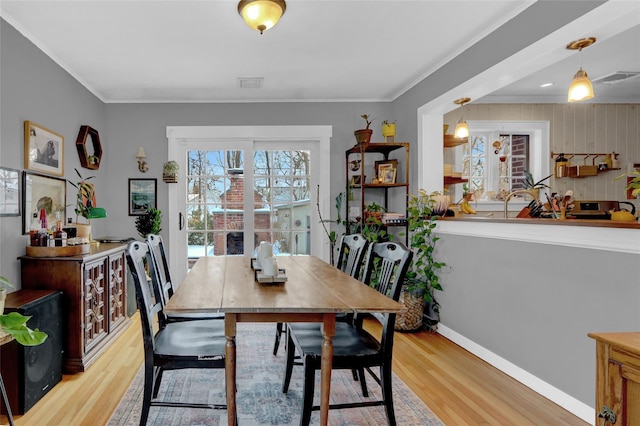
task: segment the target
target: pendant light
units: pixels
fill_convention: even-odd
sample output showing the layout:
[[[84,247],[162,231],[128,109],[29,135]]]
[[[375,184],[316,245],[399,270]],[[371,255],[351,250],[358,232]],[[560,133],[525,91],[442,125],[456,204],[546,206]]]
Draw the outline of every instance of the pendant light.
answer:
[[[566,48],[570,50],[578,50],[580,62],[580,68],[575,75],[569,87],[568,94],[568,102],[577,102],[590,99],[594,97],[594,93],[593,86],[586,72],[582,69],[581,50],[595,43],[596,39],[595,37],[588,37],[590,38],[580,39],[569,43]]]
[[[469,129],[468,125],[464,119],[463,108],[464,104],[470,102],[471,98],[466,97],[454,100],[454,104],[461,106],[461,117],[456,126],[454,132],[454,138],[469,138]]]
[[[241,0],[238,5],[238,11],[246,23],[252,28],[258,30],[260,34],[276,25],[279,20],[285,12],[286,8],[286,4],[284,0]]]

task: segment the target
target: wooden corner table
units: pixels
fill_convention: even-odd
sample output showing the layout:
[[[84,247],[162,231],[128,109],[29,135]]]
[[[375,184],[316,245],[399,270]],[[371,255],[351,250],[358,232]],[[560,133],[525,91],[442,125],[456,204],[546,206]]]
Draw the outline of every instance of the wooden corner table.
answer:
[[[321,425],[326,426],[328,419],[330,386],[336,314],[361,312],[398,313],[404,310],[403,306],[318,258],[313,256],[277,256],[278,267],[285,270],[287,279],[286,283],[266,284],[256,282],[250,258],[238,256],[220,256],[216,257],[201,257],[187,275],[165,308],[165,312],[176,315],[187,313],[225,313],[226,354],[226,391],[228,411],[228,425],[236,425],[236,322],[323,322],[323,333],[320,413]]]

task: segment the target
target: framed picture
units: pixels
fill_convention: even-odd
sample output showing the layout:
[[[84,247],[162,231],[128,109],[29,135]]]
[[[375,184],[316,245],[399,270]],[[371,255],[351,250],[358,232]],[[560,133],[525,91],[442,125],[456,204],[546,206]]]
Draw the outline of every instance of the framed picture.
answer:
[[[397,169],[393,168],[387,168],[382,170],[382,175],[380,179],[380,183],[387,184],[392,184],[396,183],[396,173]]]
[[[395,183],[395,173],[393,174],[394,176],[393,182],[387,182],[385,178],[387,175],[386,171],[391,169],[396,170],[398,165],[398,159],[393,159],[390,160],[375,161],[375,168],[376,176],[380,183]]]
[[[137,179],[129,178],[129,212],[129,216],[135,216],[144,215],[151,208],[157,208],[157,179]]]
[[[0,167],[0,216],[20,216],[20,171],[8,168]]]
[[[353,175],[351,178],[351,184],[352,186],[357,185],[361,185],[362,177],[359,173],[358,175]]]
[[[24,168],[30,170],[58,176],[64,176],[64,137],[59,134],[30,121],[24,121]]]
[[[23,234],[28,234],[33,213],[38,213],[41,209],[45,209],[47,216],[47,221],[49,226],[56,224],[56,212],[63,222],[66,215],[66,180],[61,178],[46,176],[28,172],[24,172],[22,193],[23,199]]]

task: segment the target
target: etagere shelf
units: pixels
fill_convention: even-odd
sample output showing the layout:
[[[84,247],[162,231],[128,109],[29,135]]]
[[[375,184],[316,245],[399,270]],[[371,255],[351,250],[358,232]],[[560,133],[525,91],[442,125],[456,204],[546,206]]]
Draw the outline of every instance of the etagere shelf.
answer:
[[[381,192],[383,197],[382,207],[389,213],[395,213],[400,217],[383,224],[388,227],[404,227],[405,244],[408,240],[407,223],[406,218],[410,176],[409,168],[410,160],[410,144],[406,142],[390,142],[388,143],[373,143],[357,145],[347,150],[345,154],[346,161],[345,165],[346,189],[347,233],[357,232],[362,222],[365,210],[368,205],[367,195],[371,195],[370,200],[376,193],[379,199]],[[376,161],[396,161],[405,169],[402,175],[396,172],[402,168],[396,166],[394,182],[385,183],[381,182],[372,183],[373,179],[381,178],[376,173],[375,165]],[[402,205],[390,205],[390,191],[400,191],[402,195]],[[390,154],[399,150],[404,150],[404,159],[401,153],[395,160],[390,160]],[[359,206],[359,216],[354,216],[350,214],[352,206]],[[352,163],[358,165],[357,171],[351,168]],[[349,193],[353,194],[354,199],[350,200]]]

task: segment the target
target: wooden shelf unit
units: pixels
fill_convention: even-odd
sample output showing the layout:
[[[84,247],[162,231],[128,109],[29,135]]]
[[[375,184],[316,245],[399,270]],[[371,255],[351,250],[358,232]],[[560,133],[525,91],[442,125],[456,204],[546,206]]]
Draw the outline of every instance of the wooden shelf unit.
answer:
[[[358,191],[360,196],[359,203],[361,220],[367,205],[366,198],[367,192],[373,193],[382,190],[384,199],[382,207],[389,212],[403,213],[406,219],[409,192],[410,170],[410,144],[406,142],[390,142],[388,143],[371,143],[364,145],[357,145],[347,150],[345,154],[346,161],[345,166],[346,189],[347,193],[345,204],[347,213],[347,233],[356,232],[357,224],[352,222],[356,219],[349,216],[350,207],[359,202],[349,201],[349,191]],[[371,170],[372,165],[366,163],[365,158],[373,156],[375,160],[388,160],[391,153],[398,150],[404,150],[404,158],[398,158],[398,163],[404,165],[404,175],[396,174],[396,183],[369,183],[364,180],[366,176],[371,180],[375,175],[375,170]],[[389,205],[389,191],[403,191],[404,206],[397,206],[399,209],[392,210]],[[358,173],[350,173],[350,160],[359,154],[360,166]],[[407,220],[385,225],[389,227],[408,227]],[[351,176],[360,176],[361,184],[353,185],[351,181]],[[405,244],[408,243],[408,232],[405,228]],[[365,172],[366,167],[370,168],[369,173]]]

